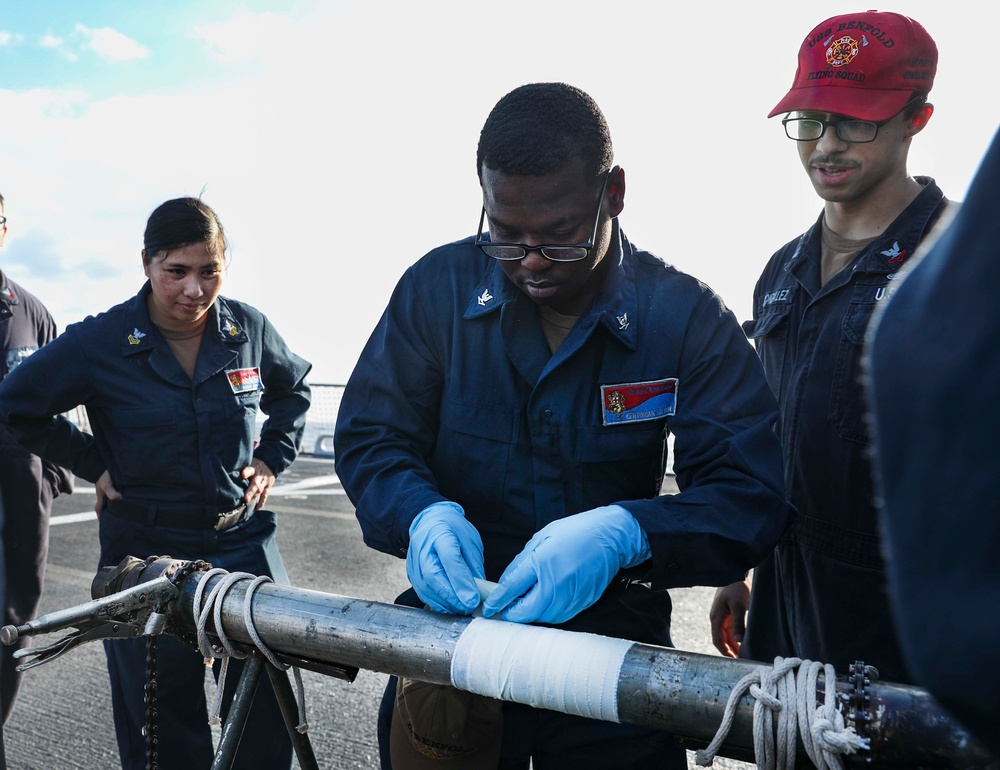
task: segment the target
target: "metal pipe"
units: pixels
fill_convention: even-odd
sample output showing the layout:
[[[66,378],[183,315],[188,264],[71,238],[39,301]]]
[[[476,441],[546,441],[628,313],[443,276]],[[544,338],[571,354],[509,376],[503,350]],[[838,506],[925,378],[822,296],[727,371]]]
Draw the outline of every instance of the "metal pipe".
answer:
[[[524,634],[555,634],[563,656],[577,655],[582,644],[587,653],[577,658],[581,671],[593,664],[593,650],[585,644],[593,635],[443,614],[270,583],[258,586],[252,600],[254,624],[261,641],[275,653],[457,686],[497,698],[495,693],[456,682],[452,674],[456,653],[471,657],[473,671],[488,664],[462,645],[473,622],[477,633],[520,639]],[[727,699],[739,680],[762,664],[622,641],[627,647],[619,669],[615,697],[618,721],[667,731],[696,745],[709,743],[722,719]],[[858,696],[856,684],[838,678],[837,689],[841,710],[862,735],[872,738],[872,750],[842,757],[847,767],[966,768],[970,770],[996,768],[991,757],[922,689],[890,683],[872,682],[865,688],[867,723],[854,721],[851,704]],[[733,725],[720,754],[739,759],[753,758],[752,697],[742,698]],[[223,631],[232,641],[253,645],[242,616],[247,583],[236,583],[224,597],[221,609]],[[180,581],[178,599],[168,606],[182,626],[194,631],[193,598],[197,586],[207,573],[197,571]],[[503,693],[504,699],[569,713],[578,713],[548,694],[533,692],[530,698],[517,693]],[[213,586],[210,582],[203,591],[207,596]],[[207,580],[222,580],[222,576],[212,575]],[[799,758],[806,757],[800,742]]]

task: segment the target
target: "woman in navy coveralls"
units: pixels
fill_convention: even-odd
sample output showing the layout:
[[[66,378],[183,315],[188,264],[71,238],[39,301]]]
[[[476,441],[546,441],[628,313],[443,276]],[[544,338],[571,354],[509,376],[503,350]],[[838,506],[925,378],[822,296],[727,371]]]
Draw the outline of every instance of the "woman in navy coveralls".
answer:
[[[311,394],[305,379],[311,364],[292,353],[262,313],[243,303],[220,296],[225,266],[225,234],[214,211],[198,199],[182,198],[165,202],[150,215],[144,237],[143,266],[148,280],[134,298],[73,325],[16,369],[0,386],[0,419],[26,448],[96,484],[101,548],[99,566],[116,565],[126,556],[169,555],[176,559],[201,559],[231,572],[244,571],[288,582],[275,540],[275,514],[263,508],[271,485],[296,457]],[[204,692],[204,664],[198,652],[170,635],[159,636],[157,672],[159,770],[209,768],[214,754]],[[105,641],[119,751],[123,768],[146,768],[144,684],[146,679],[146,641]],[[261,681],[234,766],[272,770],[291,767],[291,744],[268,680]],[[61,415],[81,404],[86,406],[93,435],[83,433]],[[232,660],[226,689],[234,692],[239,676],[239,661]],[[258,444],[254,444],[257,409],[267,414]]]

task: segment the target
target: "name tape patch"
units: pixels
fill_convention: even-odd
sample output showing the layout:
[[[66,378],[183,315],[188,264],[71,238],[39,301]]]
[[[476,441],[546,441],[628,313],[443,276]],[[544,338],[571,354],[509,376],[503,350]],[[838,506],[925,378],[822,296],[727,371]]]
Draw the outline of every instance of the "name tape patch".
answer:
[[[254,393],[261,390],[261,379],[259,366],[241,369],[227,370],[226,374],[232,390],[237,395],[249,393]]]
[[[601,386],[603,425],[610,425],[655,420],[675,414],[678,382],[676,377],[662,380]]]

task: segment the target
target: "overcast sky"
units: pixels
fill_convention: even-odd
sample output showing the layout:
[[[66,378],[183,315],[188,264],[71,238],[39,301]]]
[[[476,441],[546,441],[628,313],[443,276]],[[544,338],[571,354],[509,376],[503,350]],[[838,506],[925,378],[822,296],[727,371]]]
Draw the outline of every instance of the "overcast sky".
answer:
[[[144,280],[139,259],[146,218],[157,204],[179,195],[201,195],[219,213],[234,248],[223,294],[250,302],[266,313],[294,350],[313,362],[313,382],[344,382],[403,270],[431,247],[472,234],[482,205],[474,166],[477,135],[490,109],[502,95],[522,83],[561,80],[588,90],[605,111],[628,186],[621,226],[632,241],[710,284],[742,320],[749,317],[752,287],[770,254],[812,223],[821,207],[779,122],[765,117],[791,84],[799,43],[815,24],[836,13],[864,10],[864,6],[783,0],[720,4],[514,0],[502,3],[454,2],[159,0],[126,4],[117,0],[0,0],[0,190],[7,200],[8,240],[0,255],[2,269],[48,304],[60,328],[132,296]],[[938,110],[910,152],[910,173],[935,177],[948,197],[960,200],[1000,120],[1000,102],[990,88],[996,57],[987,7],[976,0],[903,0],[880,9],[902,12],[921,21],[938,43],[941,64],[931,98]]]

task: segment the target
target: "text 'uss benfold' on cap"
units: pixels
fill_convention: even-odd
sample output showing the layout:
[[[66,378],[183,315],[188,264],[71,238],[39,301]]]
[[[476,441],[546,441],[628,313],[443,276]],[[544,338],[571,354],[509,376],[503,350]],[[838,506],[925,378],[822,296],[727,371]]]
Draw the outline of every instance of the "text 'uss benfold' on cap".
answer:
[[[791,89],[767,116],[796,111],[816,111],[876,122],[887,120],[903,109],[914,92],[929,92],[936,74],[938,55],[936,44],[921,24],[911,18],[892,12],[868,11],[832,17],[818,25],[803,42],[799,51],[797,69]]]

